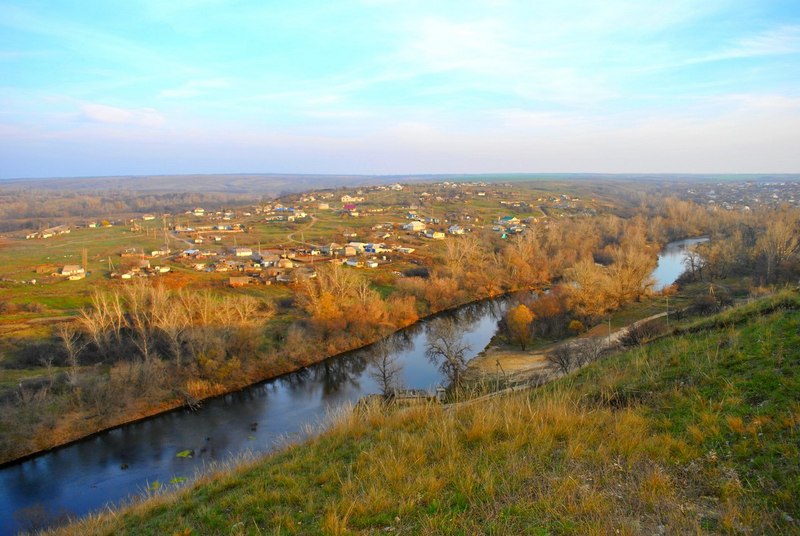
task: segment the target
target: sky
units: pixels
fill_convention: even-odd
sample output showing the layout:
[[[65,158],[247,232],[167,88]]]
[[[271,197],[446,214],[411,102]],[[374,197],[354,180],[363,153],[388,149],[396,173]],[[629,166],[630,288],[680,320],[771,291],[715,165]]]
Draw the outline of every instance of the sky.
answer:
[[[612,173],[800,173],[800,1],[747,0],[461,1],[371,0],[347,1],[97,0],[0,0],[0,178],[198,173],[313,173],[352,174],[597,172]]]

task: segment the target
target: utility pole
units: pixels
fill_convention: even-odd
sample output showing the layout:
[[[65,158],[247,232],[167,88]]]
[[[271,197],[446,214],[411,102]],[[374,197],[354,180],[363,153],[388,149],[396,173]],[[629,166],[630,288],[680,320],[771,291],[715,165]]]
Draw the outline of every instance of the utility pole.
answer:
[[[82,265],[84,272],[84,274],[88,272],[88,257],[87,248],[83,248],[82,253]]]

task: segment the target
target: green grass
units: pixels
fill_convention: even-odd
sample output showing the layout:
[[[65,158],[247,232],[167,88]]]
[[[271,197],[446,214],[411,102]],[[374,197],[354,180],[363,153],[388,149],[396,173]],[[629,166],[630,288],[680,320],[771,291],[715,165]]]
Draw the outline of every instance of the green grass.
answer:
[[[205,480],[182,493],[160,496],[115,515],[96,517],[65,530],[69,533],[124,534],[333,534],[382,532],[388,527],[401,534],[683,534],[705,533],[784,534],[800,532],[800,501],[800,299],[785,293],[688,326],[680,334],[605,359],[541,389],[457,407],[424,406],[393,412],[380,408],[344,413],[328,430],[306,443]]]

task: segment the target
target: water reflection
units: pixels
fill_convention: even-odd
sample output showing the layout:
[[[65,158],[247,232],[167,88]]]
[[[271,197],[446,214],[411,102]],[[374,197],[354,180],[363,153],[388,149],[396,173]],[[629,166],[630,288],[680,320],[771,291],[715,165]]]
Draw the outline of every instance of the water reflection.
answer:
[[[494,334],[506,301],[502,299],[471,305],[428,321],[423,321],[388,338],[379,346],[372,346],[337,357],[288,375],[206,402],[198,412],[180,410],[113,430],[0,471],[0,534],[12,533],[20,526],[13,516],[15,512],[38,504],[53,512],[64,509],[81,515],[140,492],[153,482],[167,483],[174,477],[191,477],[211,464],[250,451],[258,453],[267,451],[286,438],[302,435],[306,426],[318,423],[334,408],[380,390],[368,371],[378,352],[386,348],[403,368],[403,380],[406,387],[433,391],[443,380],[441,373],[425,356],[427,332],[443,318],[455,322],[465,344],[470,346],[465,359],[470,359],[484,348]],[[194,451],[191,458],[180,458],[175,455],[184,450]]]
[[[708,241],[708,237],[698,237],[672,242],[666,245],[663,250],[659,253],[657,266],[652,275],[656,281],[655,290],[661,290],[675,282],[686,269],[684,262],[686,258],[687,251],[699,243]]]

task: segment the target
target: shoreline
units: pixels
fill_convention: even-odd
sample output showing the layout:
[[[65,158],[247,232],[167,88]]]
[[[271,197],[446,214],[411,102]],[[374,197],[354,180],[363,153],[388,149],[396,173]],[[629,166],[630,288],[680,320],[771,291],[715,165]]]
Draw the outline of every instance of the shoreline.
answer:
[[[297,372],[304,369],[366,348],[382,340],[410,327],[453,312],[465,307],[510,296],[519,292],[533,291],[535,289],[517,289],[472,300],[419,317],[416,321],[396,328],[376,339],[330,355],[324,355],[307,363],[295,365],[275,374],[249,381],[243,385],[236,385],[219,392],[197,399],[197,403],[201,403],[208,401],[247,389]],[[21,464],[44,455],[123,427],[141,422],[155,417],[186,409],[192,410],[192,403],[184,401],[177,402],[173,404],[166,403],[154,408],[149,408],[137,413],[133,417],[129,416],[110,425],[57,443],[42,449],[33,451],[0,463],[0,470],[16,465]]]

